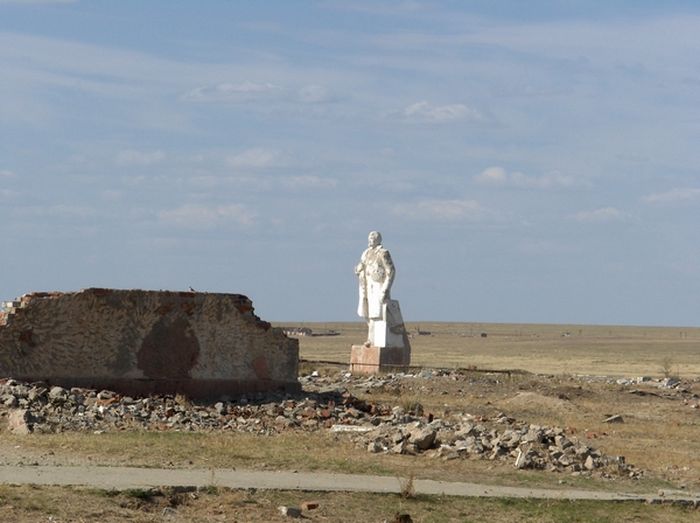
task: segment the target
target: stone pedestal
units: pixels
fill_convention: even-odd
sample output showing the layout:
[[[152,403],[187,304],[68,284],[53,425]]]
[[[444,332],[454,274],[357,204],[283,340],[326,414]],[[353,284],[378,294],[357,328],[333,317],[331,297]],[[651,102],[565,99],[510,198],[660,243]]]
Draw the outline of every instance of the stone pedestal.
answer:
[[[388,300],[382,307],[382,319],[370,319],[368,329],[368,342],[364,345],[353,345],[351,350],[350,367],[351,372],[366,374],[403,370],[410,365],[411,348],[403,321],[398,300]]]
[[[359,345],[353,345],[351,350],[350,371],[354,373],[365,374],[371,374],[381,372],[388,372],[404,370],[410,365],[410,348],[402,347],[382,347]]]

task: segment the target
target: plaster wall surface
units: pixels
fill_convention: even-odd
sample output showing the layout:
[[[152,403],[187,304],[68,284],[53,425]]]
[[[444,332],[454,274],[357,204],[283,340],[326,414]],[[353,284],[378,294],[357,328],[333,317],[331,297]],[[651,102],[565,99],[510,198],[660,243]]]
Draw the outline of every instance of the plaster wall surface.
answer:
[[[73,293],[34,293],[21,296],[0,318],[0,376],[29,381],[44,381],[65,386],[84,386],[108,388],[133,394],[156,392],[165,393],[184,393],[194,397],[208,397],[274,390],[298,391],[298,342],[255,316],[251,300],[239,294],[103,289],[92,288]]]

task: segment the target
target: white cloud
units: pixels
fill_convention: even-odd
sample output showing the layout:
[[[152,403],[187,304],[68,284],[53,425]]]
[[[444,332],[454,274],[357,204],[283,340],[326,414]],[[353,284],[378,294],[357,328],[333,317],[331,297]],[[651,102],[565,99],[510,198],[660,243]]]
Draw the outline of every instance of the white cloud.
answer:
[[[255,215],[243,205],[239,204],[232,204],[220,206],[209,206],[201,205],[187,204],[178,208],[169,210],[160,211],[158,214],[159,221],[166,224],[189,229],[206,229],[233,224],[241,226],[248,226],[253,224],[255,220]]]
[[[240,83],[223,83],[198,87],[186,93],[183,97],[186,100],[204,102],[242,102],[249,101],[261,98],[267,98],[280,95],[285,91],[282,87],[269,83],[261,83],[247,81]]]
[[[280,166],[284,164],[284,160],[283,156],[279,151],[263,148],[252,148],[240,152],[227,158],[228,165],[234,168],[253,168],[260,169]]]
[[[0,178],[12,178],[16,177],[16,174],[12,171],[8,170],[4,170],[0,169]]]
[[[509,179],[509,175],[503,167],[494,166],[486,169],[479,174],[474,176],[474,180],[478,183],[486,185],[505,185]]]
[[[392,212],[397,215],[414,219],[430,221],[475,221],[481,219],[488,213],[477,201],[473,200],[445,199],[444,200],[432,199],[411,203],[399,204],[392,206]]]
[[[85,206],[73,205],[60,204],[58,205],[51,206],[46,209],[46,214],[50,216],[69,217],[86,218],[95,215],[96,211],[94,208]]]
[[[118,190],[105,190],[100,193],[101,198],[106,201],[113,202],[121,201],[124,197],[124,191]]]
[[[426,122],[432,122],[436,123],[469,119],[467,120],[478,121],[483,120],[482,115],[477,111],[462,104],[455,104],[439,106],[433,105],[426,101],[421,101],[406,107],[403,111],[403,117],[408,120]]]
[[[325,86],[314,84],[308,84],[299,89],[298,94],[300,101],[307,103],[322,103],[332,101],[332,98],[329,91]]]
[[[119,153],[116,158],[116,162],[121,165],[136,165],[149,166],[160,162],[166,158],[166,156],[164,152],[160,150],[150,151],[141,151],[128,149],[130,150],[124,150]]]
[[[294,176],[286,178],[284,182],[288,187],[303,189],[327,189],[337,187],[337,180],[332,178],[327,178],[310,175],[302,175],[300,176]]]
[[[221,180],[229,182],[230,185],[240,188],[246,187],[247,188],[257,192],[262,192],[270,190],[278,190],[277,183],[279,178],[275,177],[265,176],[260,176],[256,174],[244,174],[242,175],[236,175],[220,179]]]
[[[187,101],[237,103],[260,101],[269,102],[301,102],[307,104],[315,104],[333,101],[331,93],[326,86],[318,84],[307,84],[297,89],[282,86],[267,82],[262,83],[246,81],[241,83],[223,83],[198,87],[185,93],[182,98]]]
[[[48,206],[27,206],[17,209],[17,214],[28,216],[62,218],[87,218],[96,215],[96,209],[92,207],[76,205],[57,204]]]
[[[645,203],[654,204],[662,204],[686,202],[700,200],[700,188],[674,188],[674,189],[664,192],[650,194],[642,198]]]
[[[629,214],[614,207],[606,207],[588,211],[581,211],[573,215],[573,219],[582,223],[606,223],[625,220],[629,218]]]
[[[0,201],[4,200],[7,201],[13,199],[14,199],[20,194],[17,192],[12,190],[6,189],[0,189]]]
[[[527,175],[517,171],[509,172],[502,167],[497,166],[493,166],[486,169],[473,177],[475,182],[482,185],[499,186],[506,186],[524,188],[531,188],[546,189],[560,187],[570,187],[576,185],[575,180],[572,176],[562,174],[556,171],[537,176]]]

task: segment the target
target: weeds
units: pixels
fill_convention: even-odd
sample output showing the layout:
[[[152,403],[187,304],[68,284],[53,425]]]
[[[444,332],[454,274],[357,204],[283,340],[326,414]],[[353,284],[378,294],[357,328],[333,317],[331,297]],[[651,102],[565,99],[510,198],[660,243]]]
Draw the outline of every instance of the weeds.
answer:
[[[399,483],[400,487],[400,495],[405,499],[416,499],[415,480],[415,476],[412,471],[407,478],[398,478]]]
[[[400,401],[400,405],[406,413],[416,416],[423,416],[424,412],[424,407],[420,402],[413,398],[405,398]]]
[[[661,369],[664,377],[667,378],[671,377],[673,374],[673,359],[669,356],[667,356],[662,359],[661,364]]]
[[[137,499],[143,501],[151,501],[154,496],[161,495],[163,493],[150,489],[134,488],[132,489],[128,489],[122,492],[127,497]]]
[[[201,487],[197,490],[205,494],[212,495],[218,495],[219,493],[219,489],[220,488],[215,485],[206,485]]]
[[[178,393],[179,394],[176,394],[174,399],[177,404],[182,406],[185,407],[191,407],[192,405],[191,401],[190,400],[186,395]]]

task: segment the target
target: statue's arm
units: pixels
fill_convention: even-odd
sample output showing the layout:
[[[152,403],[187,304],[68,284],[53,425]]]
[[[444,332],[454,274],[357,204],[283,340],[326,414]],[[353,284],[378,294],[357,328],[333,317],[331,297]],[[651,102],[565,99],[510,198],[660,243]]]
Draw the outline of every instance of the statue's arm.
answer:
[[[382,289],[384,295],[384,299],[389,299],[389,293],[395,277],[395,267],[389,251],[384,250],[381,259],[385,269],[386,277],[383,284]]]
[[[367,251],[364,251],[359,262],[355,267],[355,274],[361,277],[364,275],[365,266],[366,254]]]

